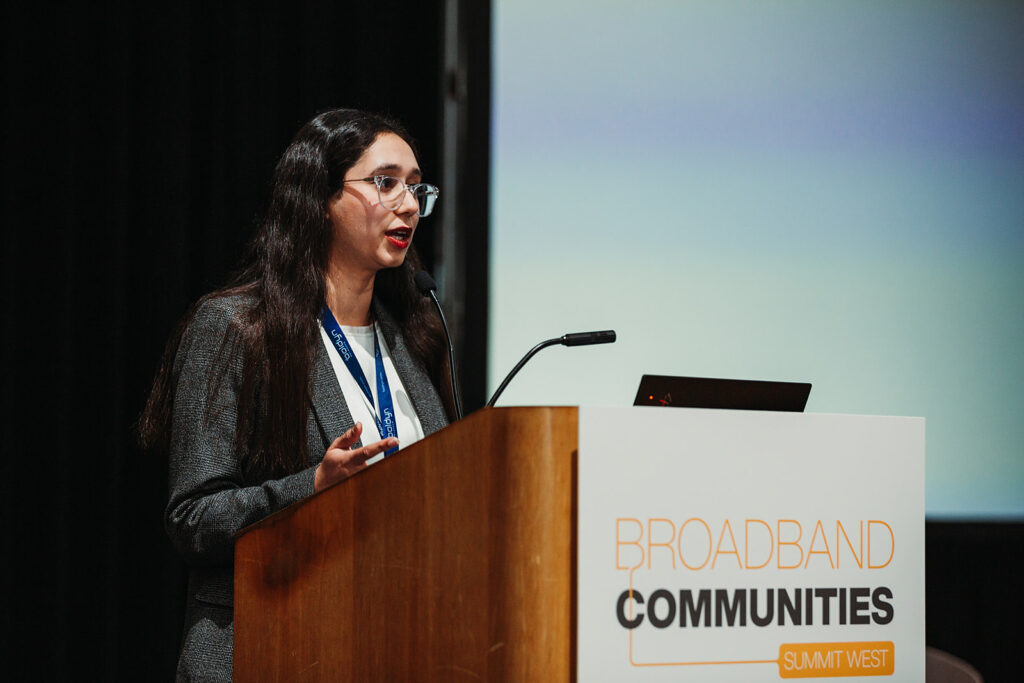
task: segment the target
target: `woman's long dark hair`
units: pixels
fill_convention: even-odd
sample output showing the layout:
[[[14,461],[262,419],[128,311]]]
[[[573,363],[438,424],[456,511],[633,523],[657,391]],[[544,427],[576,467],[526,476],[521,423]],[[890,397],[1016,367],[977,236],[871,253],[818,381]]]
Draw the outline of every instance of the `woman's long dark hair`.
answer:
[[[169,342],[139,424],[140,441],[145,448],[166,449],[169,443],[174,393],[174,360],[181,341],[198,307],[209,299],[240,294],[251,296],[253,304],[221,352],[243,355],[243,371],[238,400],[236,442],[245,472],[250,476],[279,477],[307,467],[306,424],[310,407],[312,359],[316,343],[320,343],[317,319],[325,298],[325,271],[333,232],[326,208],[329,198],[341,188],[345,174],[382,132],[398,134],[415,150],[412,139],[400,124],[382,116],[352,109],[336,109],[319,114],[298,132],[275,168],[268,208],[242,267],[227,287],[202,297],[185,316]],[[412,279],[421,262],[411,247],[402,267],[380,271],[375,278],[374,294],[396,318],[413,357],[423,365],[433,383],[439,388],[449,417],[454,414],[443,329],[429,303],[416,289]]]

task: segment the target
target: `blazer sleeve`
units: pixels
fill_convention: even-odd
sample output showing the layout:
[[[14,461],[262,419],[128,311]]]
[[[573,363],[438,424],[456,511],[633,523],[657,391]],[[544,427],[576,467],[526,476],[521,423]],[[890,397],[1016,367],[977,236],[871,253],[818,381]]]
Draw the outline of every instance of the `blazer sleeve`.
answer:
[[[237,346],[237,328],[231,322],[239,317],[240,308],[231,297],[208,300],[201,305],[183,338],[176,357],[176,378],[169,457],[169,501],[165,511],[165,525],[173,544],[186,561],[193,565],[222,565],[232,563],[235,536],[243,528],[313,493],[315,466],[280,479],[261,482],[246,481],[241,468],[240,446],[235,440],[238,389],[241,381],[243,357]],[[296,444],[305,451],[306,444]]]

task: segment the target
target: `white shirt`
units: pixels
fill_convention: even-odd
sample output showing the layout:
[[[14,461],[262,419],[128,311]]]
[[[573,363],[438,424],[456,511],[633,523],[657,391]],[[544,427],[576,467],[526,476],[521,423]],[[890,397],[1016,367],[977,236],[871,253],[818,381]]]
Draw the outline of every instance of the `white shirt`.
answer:
[[[383,438],[377,429],[375,416],[378,403],[374,346],[374,326],[340,326],[371,388],[374,401],[372,406],[342,360],[327,332],[321,324],[321,336],[351,415],[356,422],[361,422],[363,428],[361,440],[364,445],[376,442]],[[424,432],[409,396],[394,366],[385,340],[378,328],[377,335],[379,340],[384,368],[392,395],[396,418],[396,425],[399,447],[403,448],[423,438]],[[383,458],[383,454],[370,459],[368,465]]]

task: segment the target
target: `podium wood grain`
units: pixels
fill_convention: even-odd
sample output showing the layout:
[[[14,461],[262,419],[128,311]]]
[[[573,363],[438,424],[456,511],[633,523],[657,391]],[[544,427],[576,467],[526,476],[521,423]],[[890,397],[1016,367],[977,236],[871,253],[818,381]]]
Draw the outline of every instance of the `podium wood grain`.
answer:
[[[411,681],[555,681],[575,677],[575,536],[577,408],[484,409],[347,480],[257,524],[238,539],[235,551],[235,676],[238,681],[304,680]]]

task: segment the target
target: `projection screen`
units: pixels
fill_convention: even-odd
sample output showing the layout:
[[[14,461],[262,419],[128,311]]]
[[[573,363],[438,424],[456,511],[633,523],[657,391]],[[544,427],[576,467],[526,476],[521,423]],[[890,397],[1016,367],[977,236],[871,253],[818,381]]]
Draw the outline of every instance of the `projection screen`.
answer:
[[[567,332],[614,328],[620,340],[611,346],[548,349],[535,358],[508,388],[498,405],[549,404],[629,405],[643,373],[813,382],[807,411],[927,417],[927,512],[932,518],[1024,517],[1024,185],[1024,12],[1020,3],[956,2],[649,2],[494,0],[489,389],[493,391],[507,371],[535,342]],[[622,434],[623,466],[629,464],[629,433]]]

